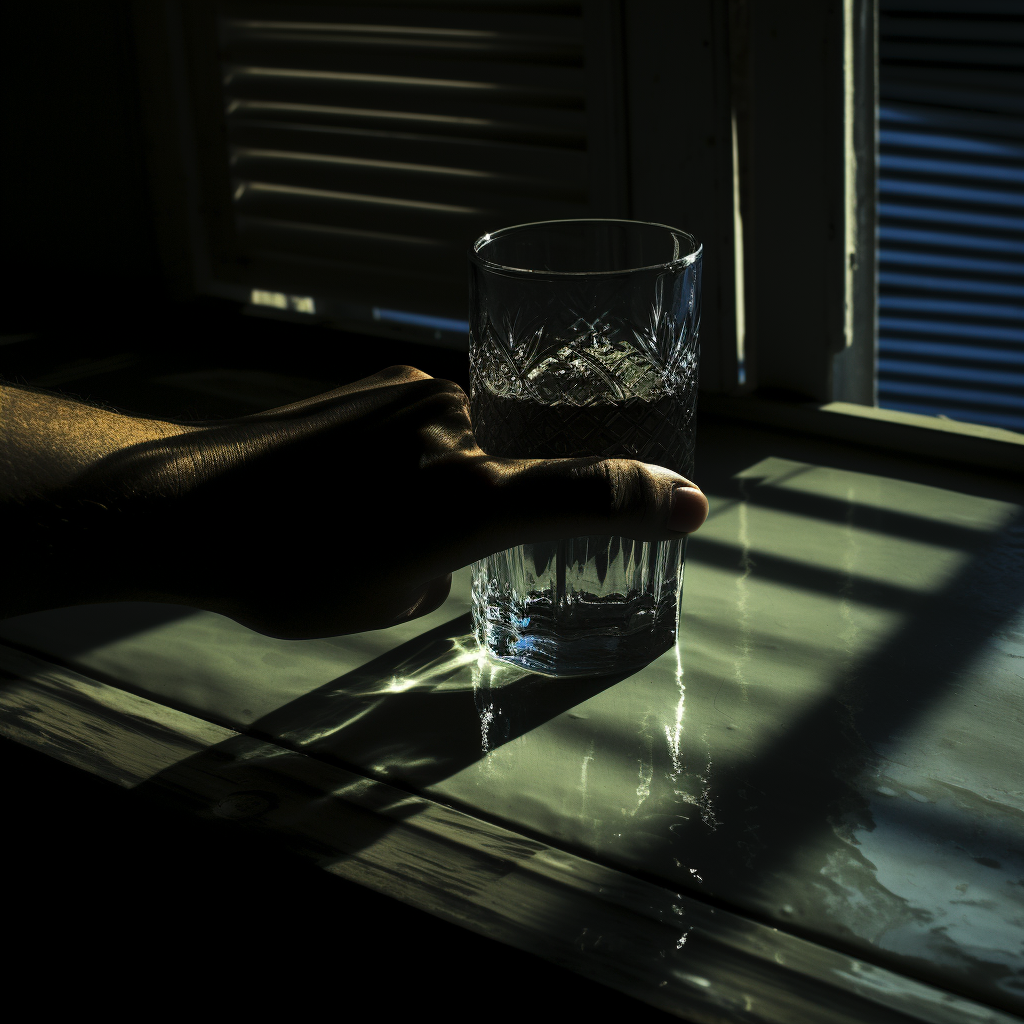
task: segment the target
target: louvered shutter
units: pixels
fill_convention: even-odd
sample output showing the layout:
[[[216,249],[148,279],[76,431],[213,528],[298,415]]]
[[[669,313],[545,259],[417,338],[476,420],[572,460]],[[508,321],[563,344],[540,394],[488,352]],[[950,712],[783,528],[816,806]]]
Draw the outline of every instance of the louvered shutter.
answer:
[[[466,310],[466,249],[482,233],[514,223],[566,217],[627,216],[622,119],[621,52],[613,3],[467,1],[453,3],[295,4],[230,2],[191,5],[186,21],[192,109],[199,152],[203,236],[209,260],[203,290],[238,298],[251,294],[310,296],[318,313],[342,321],[402,311],[458,326]]]
[[[1024,29],[1024,6],[1016,0],[882,0],[880,16],[879,338],[878,393],[880,406],[1024,430]]]

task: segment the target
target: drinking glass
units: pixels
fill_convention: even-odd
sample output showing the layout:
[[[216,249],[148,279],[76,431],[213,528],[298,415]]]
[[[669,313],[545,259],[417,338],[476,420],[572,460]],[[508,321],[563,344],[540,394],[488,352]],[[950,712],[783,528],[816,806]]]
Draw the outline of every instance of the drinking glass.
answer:
[[[470,251],[470,397],[472,422],[478,443],[488,454],[521,458],[597,456],[629,457],[664,466],[690,478],[693,470],[700,308],[701,246],[690,234],[665,225],[625,220],[585,219],[542,222],[509,227],[480,237]],[[554,676],[615,673],[639,667],[673,646],[677,633],[685,538],[649,543],[620,537],[583,536],[558,542],[526,544],[483,558],[472,567],[473,624],[479,642],[496,658]]]

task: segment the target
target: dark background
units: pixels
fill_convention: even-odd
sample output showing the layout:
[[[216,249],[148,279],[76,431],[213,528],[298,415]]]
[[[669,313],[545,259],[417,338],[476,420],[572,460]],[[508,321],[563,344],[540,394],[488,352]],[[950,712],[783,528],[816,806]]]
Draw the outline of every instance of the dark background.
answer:
[[[3,301],[0,311],[0,375],[10,381],[39,385],[142,414],[172,418],[197,418],[254,411],[360,378],[384,366],[404,362],[468,386],[468,367],[464,352],[249,315],[237,302],[188,295],[187,253],[169,246],[158,225],[183,216],[184,205],[170,168],[162,165],[159,135],[172,127],[143,117],[145,103],[160,105],[145,93],[148,69],[140,67],[136,39],[138,14],[127,0],[109,0],[87,4],[20,5],[2,16],[6,52],[2,61],[5,147],[2,224],[5,259]],[[204,374],[204,380],[161,383],[167,375]],[[219,369],[238,379],[211,385],[209,372]],[[290,378],[275,385],[261,374]]]

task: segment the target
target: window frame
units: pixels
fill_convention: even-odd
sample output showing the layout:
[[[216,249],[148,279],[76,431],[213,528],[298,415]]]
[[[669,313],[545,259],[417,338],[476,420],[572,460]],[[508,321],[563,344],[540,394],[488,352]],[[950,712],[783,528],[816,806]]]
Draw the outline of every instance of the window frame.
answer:
[[[746,387],[820,402],[845,401],[873,406],[877,295],[876,246],[877,112],[877,0],[796,0],[753,3],[748,0],[729,0],[732,65],[732,114],[736,127],[740,232],[743,250],[746,345],[750,366]]]

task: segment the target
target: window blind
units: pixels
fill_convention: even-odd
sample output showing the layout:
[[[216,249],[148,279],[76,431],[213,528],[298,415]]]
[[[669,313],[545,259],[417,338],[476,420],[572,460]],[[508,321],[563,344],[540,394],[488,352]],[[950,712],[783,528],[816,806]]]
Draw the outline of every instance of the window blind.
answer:
[[[884,407],[1024,430],[1024,6],[1017,0],[881,0],[879,34],[880,60],[879,289],[878,404]]]

